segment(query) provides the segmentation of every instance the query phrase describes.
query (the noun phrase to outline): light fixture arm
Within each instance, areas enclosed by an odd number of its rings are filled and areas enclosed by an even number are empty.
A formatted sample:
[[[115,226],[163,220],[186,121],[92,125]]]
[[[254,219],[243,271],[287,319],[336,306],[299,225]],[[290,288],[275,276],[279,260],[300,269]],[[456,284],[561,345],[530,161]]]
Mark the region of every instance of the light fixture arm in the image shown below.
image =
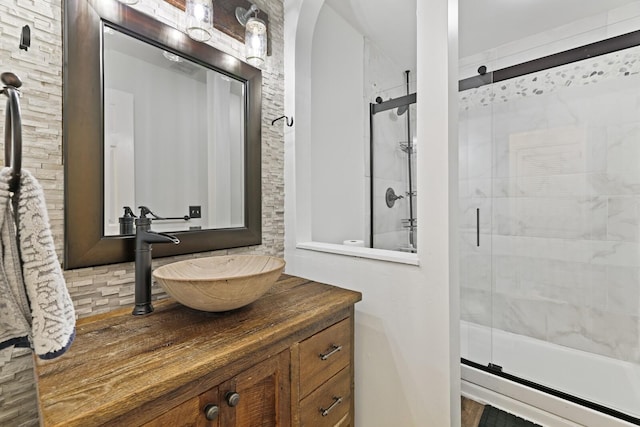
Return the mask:
[[[235,11],[235,15],[239,23],[244,27],[245,27],[248,20],[251,16],[254,13],[258,13],[259,9],[255,4],[251,4],[251,6],[248,10],[244,8],[240,7],[237,7]]]

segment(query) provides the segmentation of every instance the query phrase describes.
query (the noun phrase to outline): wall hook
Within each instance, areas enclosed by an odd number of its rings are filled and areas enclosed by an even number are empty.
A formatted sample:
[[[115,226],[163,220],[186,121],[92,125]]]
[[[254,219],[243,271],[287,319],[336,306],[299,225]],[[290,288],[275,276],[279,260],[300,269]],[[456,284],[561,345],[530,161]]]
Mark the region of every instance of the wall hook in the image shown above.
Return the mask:
[[[31,42],[31,33],[30,28],[27,24],[22,28],[19,46],[19,48],[24,50],[27,51],[30,46]]]
[[[282,116],[277,118],[272,121],[272,125],[276,124],[274,123],[284,118],[285,120],[285,122],[288,127],[292,127],[294,123],[294,120],[292,116],[290,119],[285,115]]]

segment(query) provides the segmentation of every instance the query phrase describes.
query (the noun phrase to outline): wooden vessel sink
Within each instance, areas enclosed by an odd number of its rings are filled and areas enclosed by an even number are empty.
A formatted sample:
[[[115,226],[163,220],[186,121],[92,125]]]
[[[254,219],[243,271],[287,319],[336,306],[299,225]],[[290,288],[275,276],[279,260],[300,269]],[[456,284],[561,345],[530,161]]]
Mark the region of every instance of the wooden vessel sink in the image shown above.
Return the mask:
[[[285,264],[284,259],[263,255],[231,255],[227,256],[217,256],[181,261],[165,265],[158,268],[153,272],[153,276],[169,295],[182,304],[194,309],[211,312],[227,311],[242,307],[251,303],[259,298],[271,288],[283,271]]]

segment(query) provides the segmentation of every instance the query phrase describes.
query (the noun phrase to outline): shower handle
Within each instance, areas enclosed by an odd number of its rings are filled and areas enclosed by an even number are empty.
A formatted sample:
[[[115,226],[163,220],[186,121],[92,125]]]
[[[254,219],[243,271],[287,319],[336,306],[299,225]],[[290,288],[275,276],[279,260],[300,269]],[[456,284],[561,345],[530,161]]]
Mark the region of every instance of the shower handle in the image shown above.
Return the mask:
[[[393,188],[390,187],[386,189],[385,196],[385,201],[388,208],[392,208],[395,204],[395,201],[404,198],[404,196],[400,195],[396,195],[396,194]]]

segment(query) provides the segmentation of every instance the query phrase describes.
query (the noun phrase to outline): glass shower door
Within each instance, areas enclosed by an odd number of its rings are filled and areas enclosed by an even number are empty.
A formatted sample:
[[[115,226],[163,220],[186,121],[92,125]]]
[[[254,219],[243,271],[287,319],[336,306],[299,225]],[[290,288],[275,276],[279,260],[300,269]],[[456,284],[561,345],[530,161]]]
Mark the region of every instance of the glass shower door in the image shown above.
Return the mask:
[[[489,98],[492,92],[491,86],[484,86],[461,92],[459,122],[459,164],[460,282],[461,304],[461,358],[486,366],[493,362],[492,354],[493,314],[493,241],[492,237],[493,213],[493,105],[482,102],[468,102],[471,100]]]
[[[640,45],[553,68],[538,71],[460,92],[460,184],[462,357],[485,367],[497,368],[532,387],[632,422],[640,423],[640,251]]]
[[[384,249],[414,253],[417,249],[417,236],[418,216],[416,200],[418,193],[416,183],[416,165],[417,141],[415,137],[416,109],[416,93],[383,100],[378,97],[379,102],[370,105],[370,165],[371,178],[370,207],[371,217],[369,243],[372,248]]]
[[[493,297],[494,360],[512,374],[640,419],[640,256],[639,220],[640,172],[640,50],[639,46],[496,83],[507,100],[494,108],[495,187],[500,189],[494,196],[495,233],[493,237],[495,290]]]

